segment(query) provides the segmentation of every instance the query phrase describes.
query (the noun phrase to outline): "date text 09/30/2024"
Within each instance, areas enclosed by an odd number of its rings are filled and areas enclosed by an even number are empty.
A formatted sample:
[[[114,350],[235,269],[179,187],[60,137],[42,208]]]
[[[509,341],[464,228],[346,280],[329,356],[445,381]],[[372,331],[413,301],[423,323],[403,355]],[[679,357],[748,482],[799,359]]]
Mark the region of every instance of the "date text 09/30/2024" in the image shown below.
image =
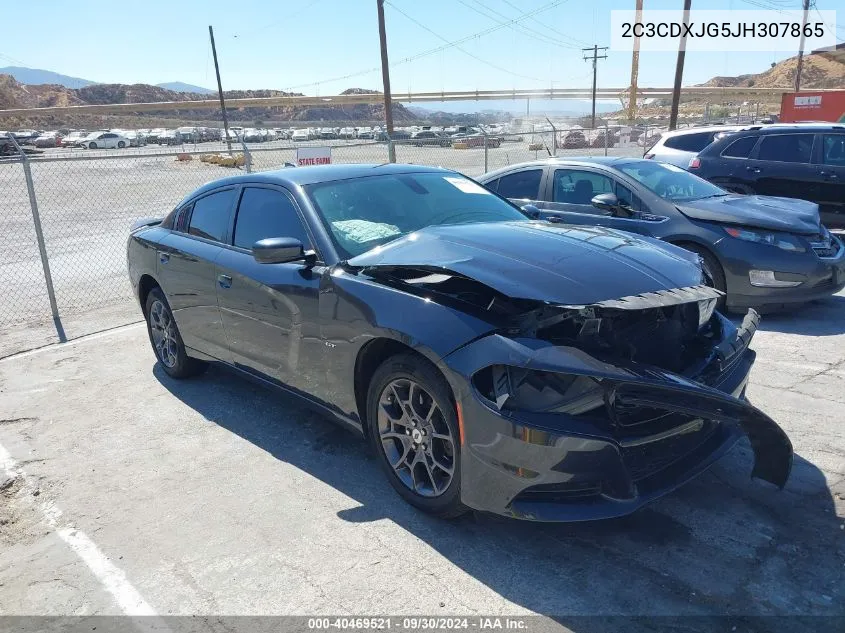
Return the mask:
[[[377,616],[379,617],[321,617],[309,618],[307,624],[308,630],[379,630],[420,631],[469,630],[516,630],[529,631],[528,623],[524,618],[514,617],[485,616],[463,617],[427,617],[423,616],[403,617]]]

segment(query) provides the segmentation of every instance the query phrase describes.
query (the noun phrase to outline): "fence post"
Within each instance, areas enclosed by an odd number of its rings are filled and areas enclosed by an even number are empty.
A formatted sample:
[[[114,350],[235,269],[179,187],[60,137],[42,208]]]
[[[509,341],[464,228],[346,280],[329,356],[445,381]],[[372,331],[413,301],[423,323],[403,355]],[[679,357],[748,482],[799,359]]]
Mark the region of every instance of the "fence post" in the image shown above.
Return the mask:
[[[10,132],[9,137],[17,149],[20,156],[24,172],[36,236],[52,315],[60,342],[66,342],[66,336],[60,320],[49,263],[40,217],[31,170],[28,158],[16,140]]]
[[[550,119],[547,116],[546,119],[552,129],[553,139],[553,144],[552,155],[557,156],[558,141],[557,136],[557,132],[556,128]]]
[[[243,149],[245,162],[245,168],[247,173],[252,173],[252,161],[251,152],[250,152],[242,138],[239,138]]]
[[[488,169],[488,136],[486,132],[482,129],[483,138],[484,146],[484,173],[487,173]]]
[[[394,142],[392,138],[389,135],[387,139],[388,158],[388,162],[392,163],[396,163],[396,158]]]
[[[605,123],[604,147],[604,155],[607,156],[608,154],[608,147],[609,141],[608,137],[609,133],[609,127],[607,123]]]

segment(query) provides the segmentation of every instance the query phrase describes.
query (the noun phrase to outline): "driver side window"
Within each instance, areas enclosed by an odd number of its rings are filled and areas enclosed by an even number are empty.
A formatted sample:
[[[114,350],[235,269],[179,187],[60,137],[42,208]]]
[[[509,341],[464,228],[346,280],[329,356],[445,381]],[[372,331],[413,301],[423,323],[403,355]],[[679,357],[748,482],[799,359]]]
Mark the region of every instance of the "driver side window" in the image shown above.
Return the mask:
[[[553,202],[591,206],[592,197],[604,193],[613,193],[613,183],[609,177],[594,172],[572,169],[559,169],[554,172]]]

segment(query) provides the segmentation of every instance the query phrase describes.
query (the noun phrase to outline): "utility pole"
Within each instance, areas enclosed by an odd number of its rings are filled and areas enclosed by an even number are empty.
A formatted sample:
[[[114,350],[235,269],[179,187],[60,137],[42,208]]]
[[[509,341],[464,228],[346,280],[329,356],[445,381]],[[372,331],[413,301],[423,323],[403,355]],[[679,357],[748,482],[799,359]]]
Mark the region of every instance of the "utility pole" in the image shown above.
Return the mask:
[[[798,55],[795,83],[795,92],[800,92],[801,79],[805,41],[804,29],[807,25],[810,0],[803,0],[803,16]]]
[[[640,38],[635,35],[633,45],[632,65],[628,113],[628,119],[633,122],[636,117],[637,109],[637,88],[640,51]],[[640,23],[642,19],[643,0],[636,0],[636,4],[635,23]]]
[[[224,131],[228,152],[232,153],[231,141],[229,136],[229,132],[227,116],[223,92],[217,56],[212,25],[209,25],[209,31],[217,81],[219,98],[224,126]]]
[[[598,55],[599,50],[605,51],[609,47],[599,47],[595,44],[594,47],[581,49],[584,51],[592,51],[592,56],[587,55],[583,56],[585,61],[592,60],[593,68],[592,99],[591,129],[595,129],[596,98],[597,80],[597,59],[606,59],[608,55]]]
[[[390,162],[395,162],[395,150],[392,141],[393,131],[393,121],[389,69],[384,12],[384,0],[376,0],[377,4],[378,19],[383,85],[385,117],[388,139],[388,154]]]
[[[685,29],[681,36],[676,66],[671,108],[669,127],[670,131],[677,128],[678,112],[685,57],[686,34],[685,36]],[[683,23],[685,27],[689,24],[689,16],[691,5],[691,0],[684,0]]]

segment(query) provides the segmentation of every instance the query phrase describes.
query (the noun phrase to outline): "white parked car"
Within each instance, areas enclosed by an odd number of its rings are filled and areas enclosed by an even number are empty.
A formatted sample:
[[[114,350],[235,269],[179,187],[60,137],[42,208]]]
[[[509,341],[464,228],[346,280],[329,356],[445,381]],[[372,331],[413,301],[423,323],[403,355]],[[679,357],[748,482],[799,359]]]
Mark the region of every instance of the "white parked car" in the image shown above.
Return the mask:
[[[690,160],[711,143],[725,135],[730,134],[738,130],[740,126],[723,126],[693,127],[663,132],[652,146],[645,149],[644,158],[672,164],[683,169],[688,169]]]
[[[61,145],[61,137],[57,131],[49,131],[43,133],[36,138],[34,142],[35,147],[40,148],[46,148],[57,147]]]
[[[80,141],[86,137],[88,133],[84,131],[72,131],[66,136],[61,139],[61,143],[63,147],[72,147],[78,145]]]
[[[311,140],[312,137],[309,129],[298,129],[293,132],[292,138],[293,141],[306,141]]]
[[[78,145],[87,149],[100,149],[125,148],[130,146],[130,140],[123,135],[113,132],[94,132],[79,141]]]

